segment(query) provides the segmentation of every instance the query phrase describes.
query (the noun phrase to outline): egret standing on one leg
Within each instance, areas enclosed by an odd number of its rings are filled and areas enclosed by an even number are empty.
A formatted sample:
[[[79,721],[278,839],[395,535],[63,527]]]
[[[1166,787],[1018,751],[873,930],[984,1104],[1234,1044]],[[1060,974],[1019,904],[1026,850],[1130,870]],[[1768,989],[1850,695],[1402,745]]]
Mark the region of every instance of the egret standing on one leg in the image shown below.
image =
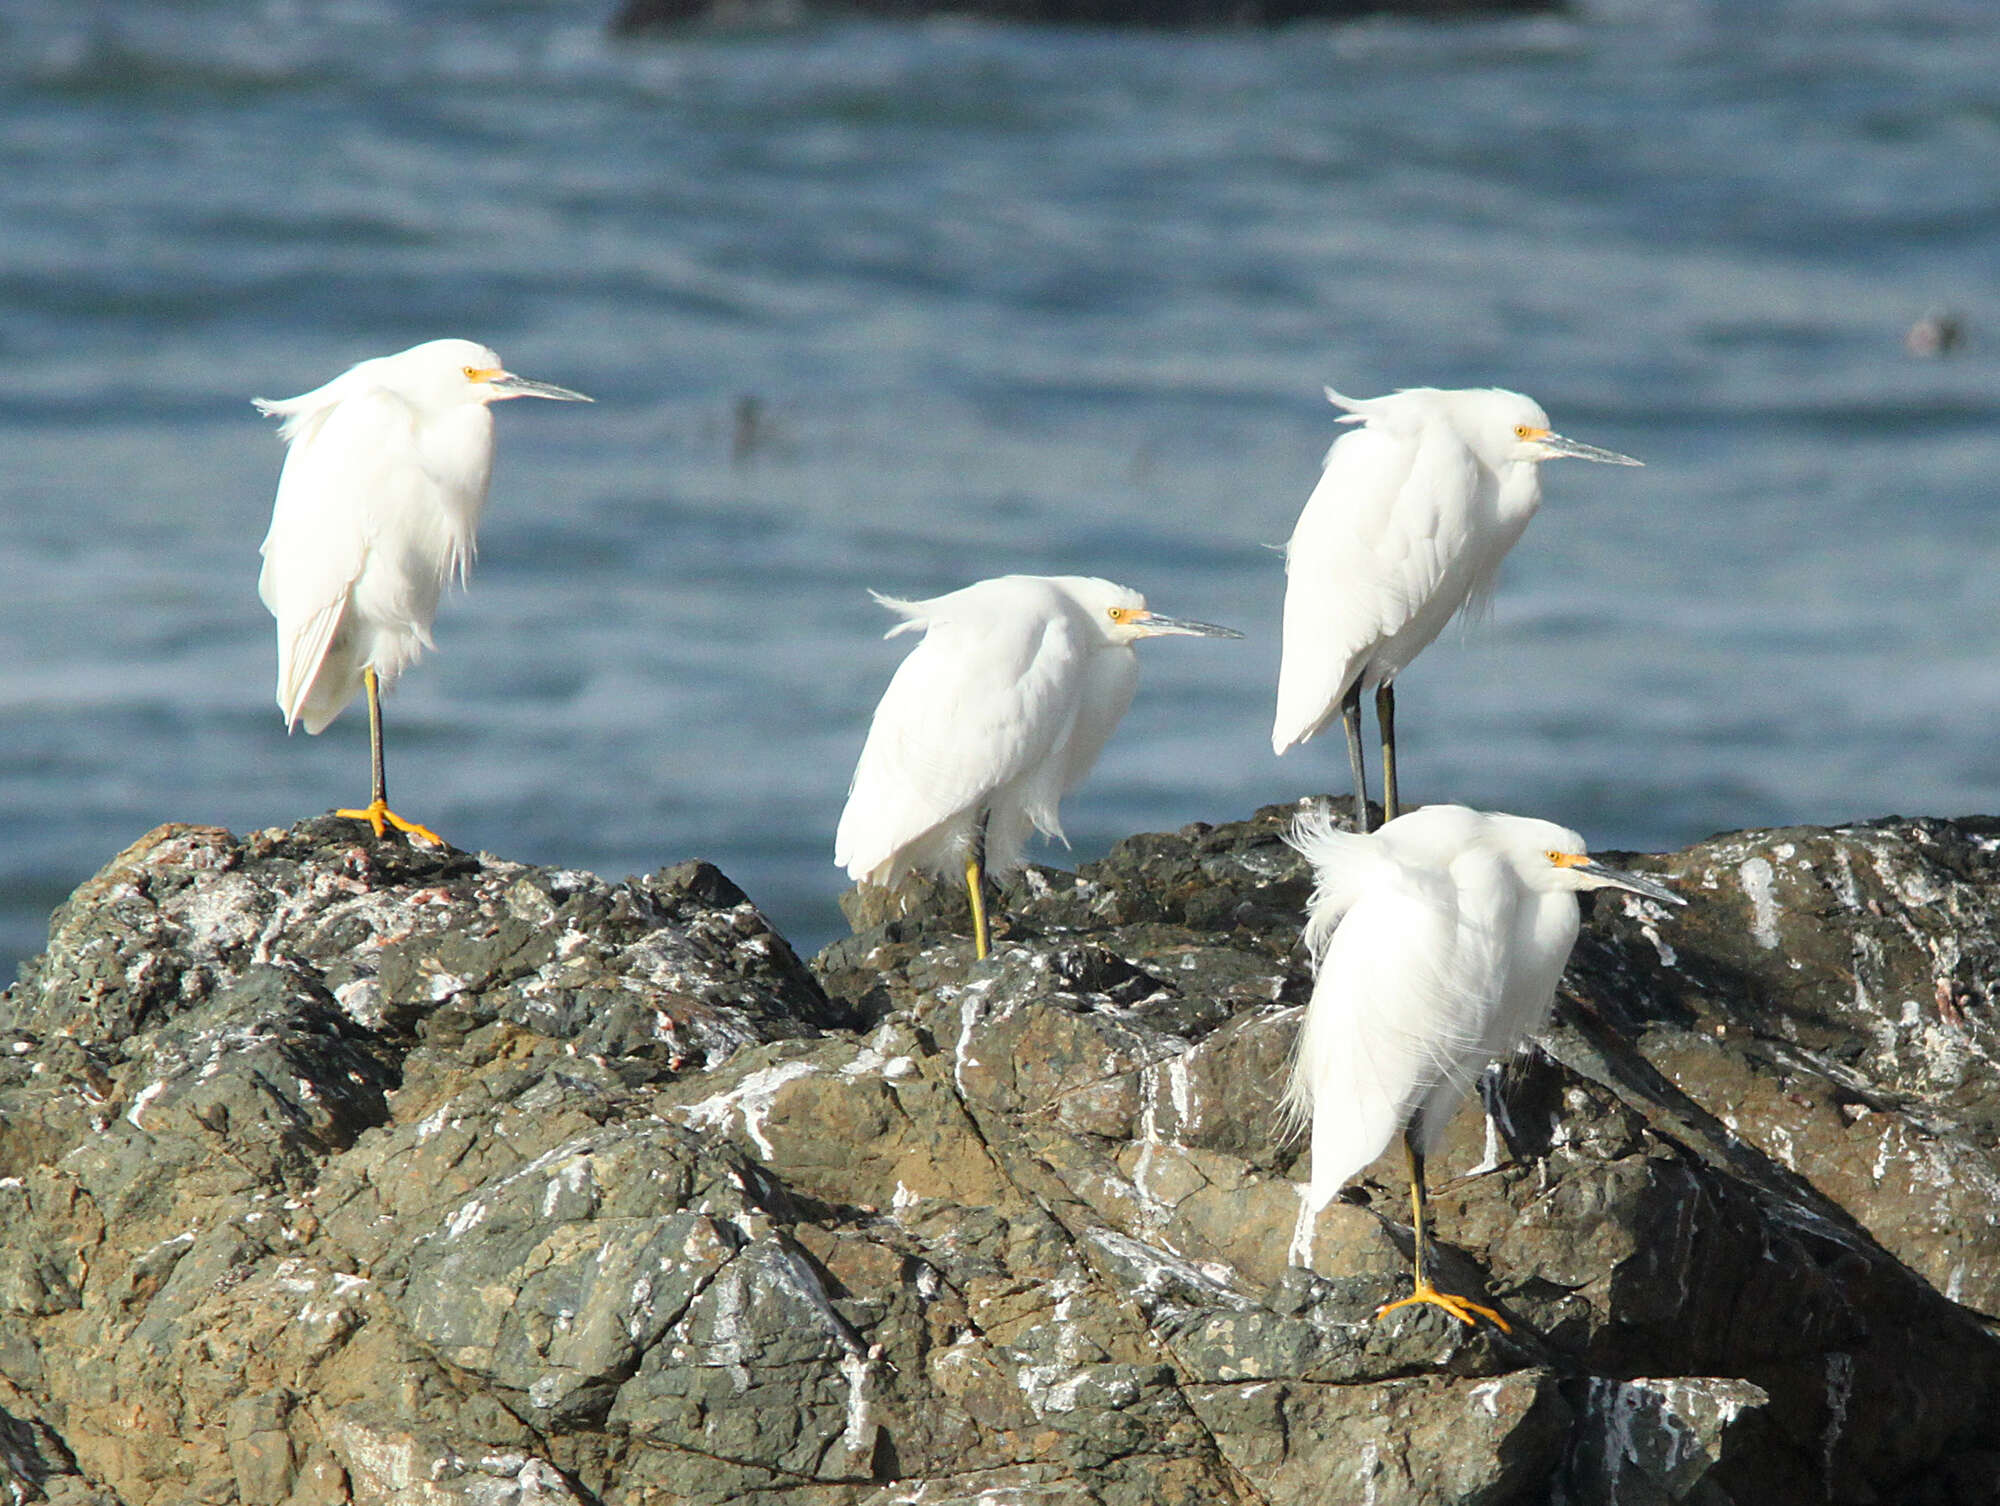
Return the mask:
[[[1539,462],[1564,456],[1634,467],[1642,462],[1553,434],[1543,409],[1522,394],[1496,389],[1411,389],[1368,400],[1348,399],[1328,388],[1327,396],[1348,414],[1339,422],[1363,426],[1336,440],[1288,545],[1283,635],[1273,746],[1277,755],[1315,735],[1337,712],[1344,722],[1360,831],[1369,826],[1360,726],[1362,695],[1373,689],[1382,738],[1384,819],[1398,816],[1392,681],[1463,607],[1490,594],[1500,562],[1540,506]]]
[[[904,619],[887,636],[921,630],[924,636],[899,667],[876,710],[838,827],[834,859],[857,882],[893,887],[910,870],[940,873],[962,863],[972,910],[976,956],[990,953],[981,876],[1002,876],[1018,866],[1031,828],[1062,840],[1058,801],[1087,774],[1132,699],[1139,669],[1132,645],[1141,638],[1173,634],[1241,638],[1235,630],[1155,615],[1138,592],[1096,578],[1005,576],[924,601],[875,598]]]
[[[379,838],[389,825],[437,843],[437,835],[391,811],[387,803],[379,694],[432,643],[430,631],[444,584],[468,574],[491,475],[493,402],[522,396],[589,402],[583,394],[511,375],[494,352],[469,340],[445,339],[358,364],[318,389],[284,401],[255,400],[260,411],[282,418],[281,434],[288,446],[263,555],[259,594],[276,619],[279,661],[276,699],[290,729],[300,721],[316,735],[365,687],[370,717],[372,797],[369,807],[335,814],[369,821]]]
[[[1613,885],[1664,903],[1684,902],[1659,883],[1594,862],[1577,834],[1549,822],[1452,806],[1428,806],[1388,822],[1370,836],[1338,831],[1325,809],[1297,821],[1291,840],[1315,870],[1305,941],[1317,975],[1296,1050],[1285,1103],[1296,1123],[1311,1118],[1311,1173],[1306,1195],[1308,1213],[1315,1216],[1348,1180],[1379,1157],[1399,1131],[1408,1152],[1415,1239],[1414,1293],[1379,1309],[1376,1316],[1409,1303],[1434,1304],[1469,1325],[1475,1314],[1507,1327],[1493,1310],[1435,1289],[1426,1273],[1427,1208],[1423,1168],[1452,1115],[1485,1067],[1544,1026],[1579,927],[1578,891]]]

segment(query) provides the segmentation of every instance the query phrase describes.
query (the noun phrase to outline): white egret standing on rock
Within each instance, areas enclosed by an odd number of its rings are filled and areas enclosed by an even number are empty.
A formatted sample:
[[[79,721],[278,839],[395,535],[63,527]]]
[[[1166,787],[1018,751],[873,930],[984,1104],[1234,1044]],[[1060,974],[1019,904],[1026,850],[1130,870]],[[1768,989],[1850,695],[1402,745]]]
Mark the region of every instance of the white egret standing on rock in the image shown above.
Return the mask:
[[[1392,682],[1460,610],[1489,596],[1501,562],[1541,503],[1538,463],[1563,456],[1636,467],[1640,461],[1553,434],[1544,410],[1528,397],[1501,389],[1412,389],[1361,401],[1328,390],[1328,399],[1348,412],[1339,422],[1363,426],[1336,440],[1287,547],[1282,651],[1272,743],[1277,754],[1309,739],[1338,713],[1344,723],[1360,831],[1369,824],[1360,724],[1362,694],[1373,689],[1382,739],[1384,820],[1398,815]]]
[[[1476,1314],[1508,1327],[1493,1310],[1436,1289],[1426,1273],[1425,1161],[1483,1068],[1544,1027],[1579,927],[1578,891],[1613,886],[1671,905],[1684,901],[1655,881],[1592,861],[1577,833],[1545,821],[1445,805],[1419,808],[1364,836],[1340,830],[1324,808],[1297,820],[1290,841],[1310,862],[1316,879],[1304,936],[1317,976],[1297,1045],[1285,1104],[1295,1123],[1311,1122],[1311,1171],[1305,1199],[1307,1216],[1317,1215],[1344,1183],[1378,1158],[1400,1131],[1408,1154],[1414,1226],[1414,1292],[1377,1310],[1377,1316],[1410,1303],[1434,1304],[1469,1325]]]
[[[255,400],[261,412],[282,418],[281,435],[288,445],[263,554],[259,594],[276,619],[279,662],[276,698],[289,729],[301,721],[316,735],[365,687],[370,718],[372,797],[369,807],[335,814],[369,821],[379,838],[387,825],[438,843],[435,833],[394,813],[387,804],[379,694],[432,643],[430,631],[444,584],[467,577],[489,485],[493,426],[488,404],[518,396],[589,402],[581,393],[513,376],[492,350],[471,341],[445,338],[357,364],[318,389],[284,401]]]
[[[1138,674],[1134,643],[1160,634],[1241,638],[1235,630],[1156,615],[1138,592],[1098,578],[1015,576],[985,580],[930,600],[907,601],[876,594],[876,600],[904,618],[887,636],[920,630],[925,635],[899,666],[875,712],[835,836],[835,861],[857,882],[893,887],[910,870],[942,873],[961,863],[971,904],[976,956],[990,953],[981,875],[1002,876],[1019,866],[1030,828],[1062,840],[1058,802],[1089,771],[1132,698]]]

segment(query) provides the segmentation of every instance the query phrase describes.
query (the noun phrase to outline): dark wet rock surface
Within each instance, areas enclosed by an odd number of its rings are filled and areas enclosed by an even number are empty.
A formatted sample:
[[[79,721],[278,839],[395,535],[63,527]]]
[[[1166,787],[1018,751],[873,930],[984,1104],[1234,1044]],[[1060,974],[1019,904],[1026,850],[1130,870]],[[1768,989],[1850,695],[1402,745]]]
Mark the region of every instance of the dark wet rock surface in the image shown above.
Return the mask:
[[[807,968],[721,873],[693,862],[630,882],[363,840],[339,820],[250,835],[167,826],[119,856],[56,914],[49,949],[0,1001],[0,1466],[13,1499],[84,1503],[793,1503],[848,1506],[1038,1503],[1947,1503],[2000,1497],[2000,1096],[1992,1077],[2000,955],[2000,822],[1927,820],[1733,835],[1630,865],[1665,877],[1692,900],[1672,917],[1637,897],[1597,898],[1550,1034],[1495,1079],[1492,1120],[1468,1107],[1432,1167],[1444,1274],[1507,1312],[1512,1338],[1421,1308],[1370,1321],[1408,1282],[1407,1203],[1394,1156],[1301,1229],[1302,1147],[1277,1135],[1277,1092],[1310,978],[1295,944],[1308,881],[1275,809],[1242,823],[1136,837],[1077,875],[1035,868],[1014,881],[992,960],[975,964],[952,885],[851,909],[859,930]]]

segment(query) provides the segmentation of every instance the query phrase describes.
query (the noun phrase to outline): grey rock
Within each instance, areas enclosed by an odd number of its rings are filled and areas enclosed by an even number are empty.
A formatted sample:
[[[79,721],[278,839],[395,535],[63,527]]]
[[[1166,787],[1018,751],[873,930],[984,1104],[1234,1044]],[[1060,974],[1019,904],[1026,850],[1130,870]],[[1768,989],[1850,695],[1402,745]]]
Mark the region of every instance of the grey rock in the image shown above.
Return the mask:
[[[852,899],[857,931],[806,968],[728,879],[701,863],[626,882],[367,840],[335,820],[249,835],[166,826],[116,858],[55,915],[48,949],[0,999],[0,1476],[15,1499],[131,1506],[203,1501],[302,1506],[347,1502],[871,1506],[988,1502],[1199,1503],[1933,1503],[1998,1495],[2000,1099],[1991,1082],[2000,958],[2000,822],[1972,819],[1738,834],[1627,865],[1666,876],[1694,902],[1670,918],[1636,897],[1596,901],[1550,1033],[1491,1077],[1493,1120],[1465,1111],[1433,1168],[1445,1275],[1509,1313],[1512,1338],[1422,1309],[1371,1318],[1408,1278],[1408,1213],[1393,1157],[1302,1227],[1302,1147],[1278,1133],[1278,1090],[1310,977],[1296,942],[1309,876],[1283,840],[1289,806],[1238,823],[1135,837],[1077,874],[1030,868],[1009,886],[993,959],[974,962],[955,885]]]

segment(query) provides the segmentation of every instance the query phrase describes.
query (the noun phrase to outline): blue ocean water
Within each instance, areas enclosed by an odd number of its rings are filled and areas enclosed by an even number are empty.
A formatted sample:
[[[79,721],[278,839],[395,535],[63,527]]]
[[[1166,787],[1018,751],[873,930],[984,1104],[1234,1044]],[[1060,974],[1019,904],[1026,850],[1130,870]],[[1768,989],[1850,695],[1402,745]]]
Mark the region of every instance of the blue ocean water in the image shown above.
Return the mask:
[[[1337,741],[1273,758],[1268,746],[1284,541],[1335,429],[1319,391],[1499,383],[1537,395],[1564,433],[1643,457],[1646,470],[1550,465],[1545,509],[1511,559],[1489,620],[1441,640],[1399,684],[1406,792],[1559,818],[1605,848],[1673,846],[1726,827],[1999,809],[2000,11],[1981,0],[1588,0],[1569,18],[1163,35],[990,26],[833,24],[615,41],[606,4],[396,0],[62,4],[17,0],[0,29],[0,949],[32,953],[59,898],[126,843],[168,819],[256,828],[366,799],[366,717],[287,738],[271,698],[275,649],[254,583],[281,447],[247,400],[307,390],[357,359],[450,333],[494,344],[515,370],[595,394],[595,408],[509,404],[473,589],[446,602],[430,656],[387,704],[395,803],[465,847],[622,875],[697,855],[718,862],[806,949],[840,931],[830,837],[871,707],[903,649],[866,588],[923,596],[1004,571],[1098,573],[1140,587],[1159,609],[1239,626],[1247,642],[1156,641],[1133,713],[1065,814],[1079,859],[1119,838],[1346,785]],[[1905,353],[1905,329],[1939,308],[1963,320],[1963,347],[1935,360]]]

